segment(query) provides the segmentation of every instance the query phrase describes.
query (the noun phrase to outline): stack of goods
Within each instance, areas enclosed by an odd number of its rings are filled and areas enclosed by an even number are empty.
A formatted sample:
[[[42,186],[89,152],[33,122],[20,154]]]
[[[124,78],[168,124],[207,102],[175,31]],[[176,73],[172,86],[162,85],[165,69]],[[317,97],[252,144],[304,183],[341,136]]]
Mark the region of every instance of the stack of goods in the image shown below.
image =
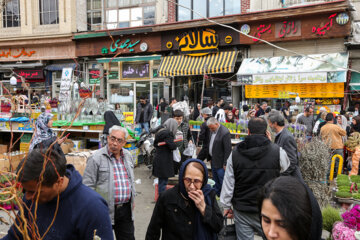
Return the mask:
[[[85,150],[74,152],[73,152],[66,154],[67,165],[68,164],[72,164],[75,168],[82,176],[84,172],[86,167],[87,159],[92,155],[92,151],[83,149]]]
[[[139,165],[138,164],[138,156],[140,153],[139,147],[138,149],[136,146],[136,141],[128,141],[126,145],[123,147],[126,149],[130,152],[133,158],[133,161],[135,161],[135,166]]]

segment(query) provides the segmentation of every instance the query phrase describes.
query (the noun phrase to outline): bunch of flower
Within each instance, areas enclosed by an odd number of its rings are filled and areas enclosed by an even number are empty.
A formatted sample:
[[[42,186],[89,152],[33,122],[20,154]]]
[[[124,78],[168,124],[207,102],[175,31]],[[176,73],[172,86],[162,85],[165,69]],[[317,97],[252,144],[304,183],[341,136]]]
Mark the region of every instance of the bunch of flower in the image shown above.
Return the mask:
[[[342,219],[343,217],[345,226],[350,227],[348,228],[354,229],[358,231],[360,230],[360,207],[359,205],[355,205],[351,210],[346,212],[342,214]]]

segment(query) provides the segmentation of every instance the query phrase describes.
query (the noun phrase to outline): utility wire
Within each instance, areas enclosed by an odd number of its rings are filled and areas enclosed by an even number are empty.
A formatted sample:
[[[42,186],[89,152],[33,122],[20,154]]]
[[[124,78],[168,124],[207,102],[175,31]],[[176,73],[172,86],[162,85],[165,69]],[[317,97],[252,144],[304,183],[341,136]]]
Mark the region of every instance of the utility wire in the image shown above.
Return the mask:
[[[349,71],[355,72],[360,74],[360,71],[353,69],[340,66],[328,61],[315,58],[308,55],[284,48],[257,37],[244,33],[237,29],[231,26],[217,22],[217,21],[210,19],[204,16],[190,8],[180,4],[172,0],[165,0],[167,1],[189,10],[196,14],[207,21],[223,27],[231,29],[249,38],[258,40],[259,41],[269,45],[280,50],[302,56],[311,59],[330,64],[338,68],[340,68],[344,70]]]

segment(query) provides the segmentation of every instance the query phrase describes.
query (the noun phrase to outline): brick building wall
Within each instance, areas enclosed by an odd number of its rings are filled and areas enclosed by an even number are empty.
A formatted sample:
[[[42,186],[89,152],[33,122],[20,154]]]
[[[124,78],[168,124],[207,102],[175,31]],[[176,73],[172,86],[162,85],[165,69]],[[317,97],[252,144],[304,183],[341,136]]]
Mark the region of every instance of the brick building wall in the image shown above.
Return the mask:
[[[172,2],[168,1],[168,23],[171,23],[176,22],[176,4]]]
[[[247,13],[247,10],[250,9],[250,0],[241,0],[241,13]]]

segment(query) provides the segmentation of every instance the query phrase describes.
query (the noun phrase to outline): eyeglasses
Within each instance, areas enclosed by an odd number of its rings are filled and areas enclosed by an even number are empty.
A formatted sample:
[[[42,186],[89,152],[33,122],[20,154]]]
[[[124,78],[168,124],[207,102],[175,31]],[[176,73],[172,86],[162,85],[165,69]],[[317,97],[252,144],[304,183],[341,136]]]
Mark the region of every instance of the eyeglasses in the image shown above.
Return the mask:
[[[201,187],[203,182],[202,180],[196,179],[187,178],[183,178],[184,181],[186,185],[191,185],[193,182],[194,186],[199,187]]]
[[[118,144],[123,144],[121,143],[125,142],[125,140],[120,138],[117,138],[113,136],[111,136],[110,139],[110,141],[114,143],[115,142],[120,143]]]

